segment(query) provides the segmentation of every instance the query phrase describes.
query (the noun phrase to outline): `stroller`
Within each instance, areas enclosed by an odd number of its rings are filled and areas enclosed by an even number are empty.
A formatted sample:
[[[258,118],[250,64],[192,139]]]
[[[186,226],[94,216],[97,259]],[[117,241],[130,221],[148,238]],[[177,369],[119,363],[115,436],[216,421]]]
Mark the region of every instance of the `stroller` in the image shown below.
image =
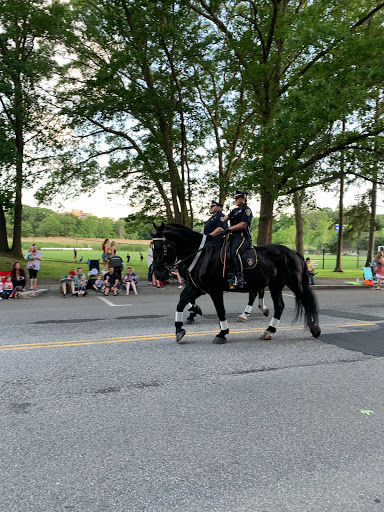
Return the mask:
[[[122,278],[123,262],[122,258],[118,256],[114,256],[110,258],[109,263],[109,267],[113,267],[115,272],[119,275],[119,287],[118,285],[119,290],[118,291],[121,289],[122,285]]]
[[[89,267],[87,289],[92,289],[96,279],[96,275],[100,273],[99,268],[99,260],[88,260],[87,263]]]

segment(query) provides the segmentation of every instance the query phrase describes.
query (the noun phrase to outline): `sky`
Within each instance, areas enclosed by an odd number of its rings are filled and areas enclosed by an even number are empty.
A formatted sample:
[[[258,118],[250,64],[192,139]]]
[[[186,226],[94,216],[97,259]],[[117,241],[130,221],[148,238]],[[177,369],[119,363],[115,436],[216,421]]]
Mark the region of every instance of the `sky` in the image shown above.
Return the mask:
[[[130,205],[130,201],[129,197],[116,194],[112,200],[109,199],[105,191],[105,187],[102,187],[93,193],[91,197],[86,194],[79,194],[76,199],[64,200],[57,200],[49,205],[39,205],[42,207],[46,207],[58,212],[69,211],[76,209],[101,217],[109,217],[115,219],[126,217],[136,211]],[[334,210],[338,207],[338,193],[334,193],[325,192],[318,188],[314,189],[316,202],[319,207],[328,207]],[[355,196],[358,194],[364,194],[368,187],[364,185],[358,188],[353,186],[345,193],[345,208],[357,202]],[[33,191],[25,191],[23,199],[23,203],[30,206],[38,206],[33,197]],[[380,192],[378,196],[378,214],[384,214],[384,193]],[[250,196],[249,203],[256,217],[259,209],[259,202]],[[210,199],[217,199],[213,197],[207,199],[207,215],[209,215],[209,210],[208,206]],[[225,205],[230,204],[228,200]]]

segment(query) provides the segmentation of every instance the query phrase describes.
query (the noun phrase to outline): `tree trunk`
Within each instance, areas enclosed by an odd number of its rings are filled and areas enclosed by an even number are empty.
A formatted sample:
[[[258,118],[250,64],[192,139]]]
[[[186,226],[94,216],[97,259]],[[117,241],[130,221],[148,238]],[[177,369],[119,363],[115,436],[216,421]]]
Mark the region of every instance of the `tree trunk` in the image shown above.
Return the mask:
[[[377,200],[377,182],[374,181],[372,185],[371,197],[370,220],[369,239],[368,246],[368,250],[366,262],[365,266],[369,266],[374,257],[375,251],[375,238],[376,222]]]
[[[298,192],[297,190],[293,195],[293,202],[295,210],[295,218],[296,232],[295,241],[296,251],[304,257],[304,248],[303,239],[304,235],[303,224],[302,209],[302,205],[304,197],[304,191]]]
[[[344,216],[343,207],[344,185],[344,175],[342,171],[340,179],[339,206],[339,215],[338,220],[339,226],[337,242],[337,247],[336,264],[334,272],[343,272],[341,265],[341,257],[343,241],[343,220]]]
[[[259,226],[258,232],[257,245],[261,245],[270,244],[272,241],[272,234],[273,212],[274,201],[270,192],[264,191],[261,195],[260,211]]]
[[[16,155],[16,167],[15,190],[14,217],[13,242],[11,252],[15,257],[22,257],[22,246],[21,242],[22,222],[22,198],[23,176],[23,159],[24,149],[23,126],[23,107],[22,88],[19,80],[15,80],[15,91],[21,91],[15,94],[15,100],[14,104],[15,108],[15,123],[14,127],[15,133]]]
[[[8,240],[6,226],[6,221],[4,209],[2,204],[0,202],[0,252],[8,252],[9,250]]]
[[[340,180],[339,203],[339,217],[338,221],[339,225],[337,244],[336,266],[335,267],[334,272],[343,272],[341,265],[341,259],[343,240],[343,221],[344,217],[343,206],[344,193],[345,167],[344,156],[343,152],[341,156],[340,169]],[[345,132],[345,120],[342,123],[342,132]]]

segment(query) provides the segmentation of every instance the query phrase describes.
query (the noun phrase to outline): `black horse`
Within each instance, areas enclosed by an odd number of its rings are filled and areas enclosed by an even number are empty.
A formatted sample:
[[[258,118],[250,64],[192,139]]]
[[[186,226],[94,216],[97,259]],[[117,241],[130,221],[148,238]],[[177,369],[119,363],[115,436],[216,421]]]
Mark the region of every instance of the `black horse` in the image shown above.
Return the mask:
[[[156,232],[153,237],[153,267],[156,279],[164,281],[168,278],[170,268],[174,264],[176,254],[179,261],[179,271],[187,280],[188,284],[181,293],[175,316],[176,340],[180,341],[186,332],[183,328],[183,310],[189,304],[193,307],[196,299],[203,294],[210,294],[220,321],[220,331],[212,343],[221,344],[226,342],[226,336],[229,332],[223,300],[223,292],[229,289],[227,277],[223,277],[223,264],[220,258],[220,246],[217,242],[220,237],[206,237],[187,228],[176,224],[163,224],[159,227],[155,226]],[[244,272],[245,281],[250,294],[250,300],[255,299],[256,295],[263,298],[265,286],[269,287],[274,306],[274,314],[269,326],[259,338],[264,339],[271,339],[279,324],[284,305],[282,291],[285,286],[289,287],[296,296],[296,320],[304,312],[304,323],[314,337],[319,337],[321,332],[318,322],[318,307],[317,300],[309,285],[305,262],[302,256],[284,246],[271,244],[256,248],[258,259],[257,267]]]

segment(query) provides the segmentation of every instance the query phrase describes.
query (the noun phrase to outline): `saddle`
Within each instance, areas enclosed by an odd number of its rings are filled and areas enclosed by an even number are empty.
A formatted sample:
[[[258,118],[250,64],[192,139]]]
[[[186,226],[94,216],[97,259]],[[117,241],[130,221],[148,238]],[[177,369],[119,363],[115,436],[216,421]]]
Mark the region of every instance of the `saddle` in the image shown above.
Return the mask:
[[[246,250],[241,254],[241,258],[243,267],[243,270],[247,270],[254,269],[257,264],[257,255],[256,250],[254,246]],[[224,239],[223,244],[220,251],[220,258],[222,263],[224,264],[224,256],[227,249],[226,239]],[[229,252],[227,255],[227,261],[229,256]]]

